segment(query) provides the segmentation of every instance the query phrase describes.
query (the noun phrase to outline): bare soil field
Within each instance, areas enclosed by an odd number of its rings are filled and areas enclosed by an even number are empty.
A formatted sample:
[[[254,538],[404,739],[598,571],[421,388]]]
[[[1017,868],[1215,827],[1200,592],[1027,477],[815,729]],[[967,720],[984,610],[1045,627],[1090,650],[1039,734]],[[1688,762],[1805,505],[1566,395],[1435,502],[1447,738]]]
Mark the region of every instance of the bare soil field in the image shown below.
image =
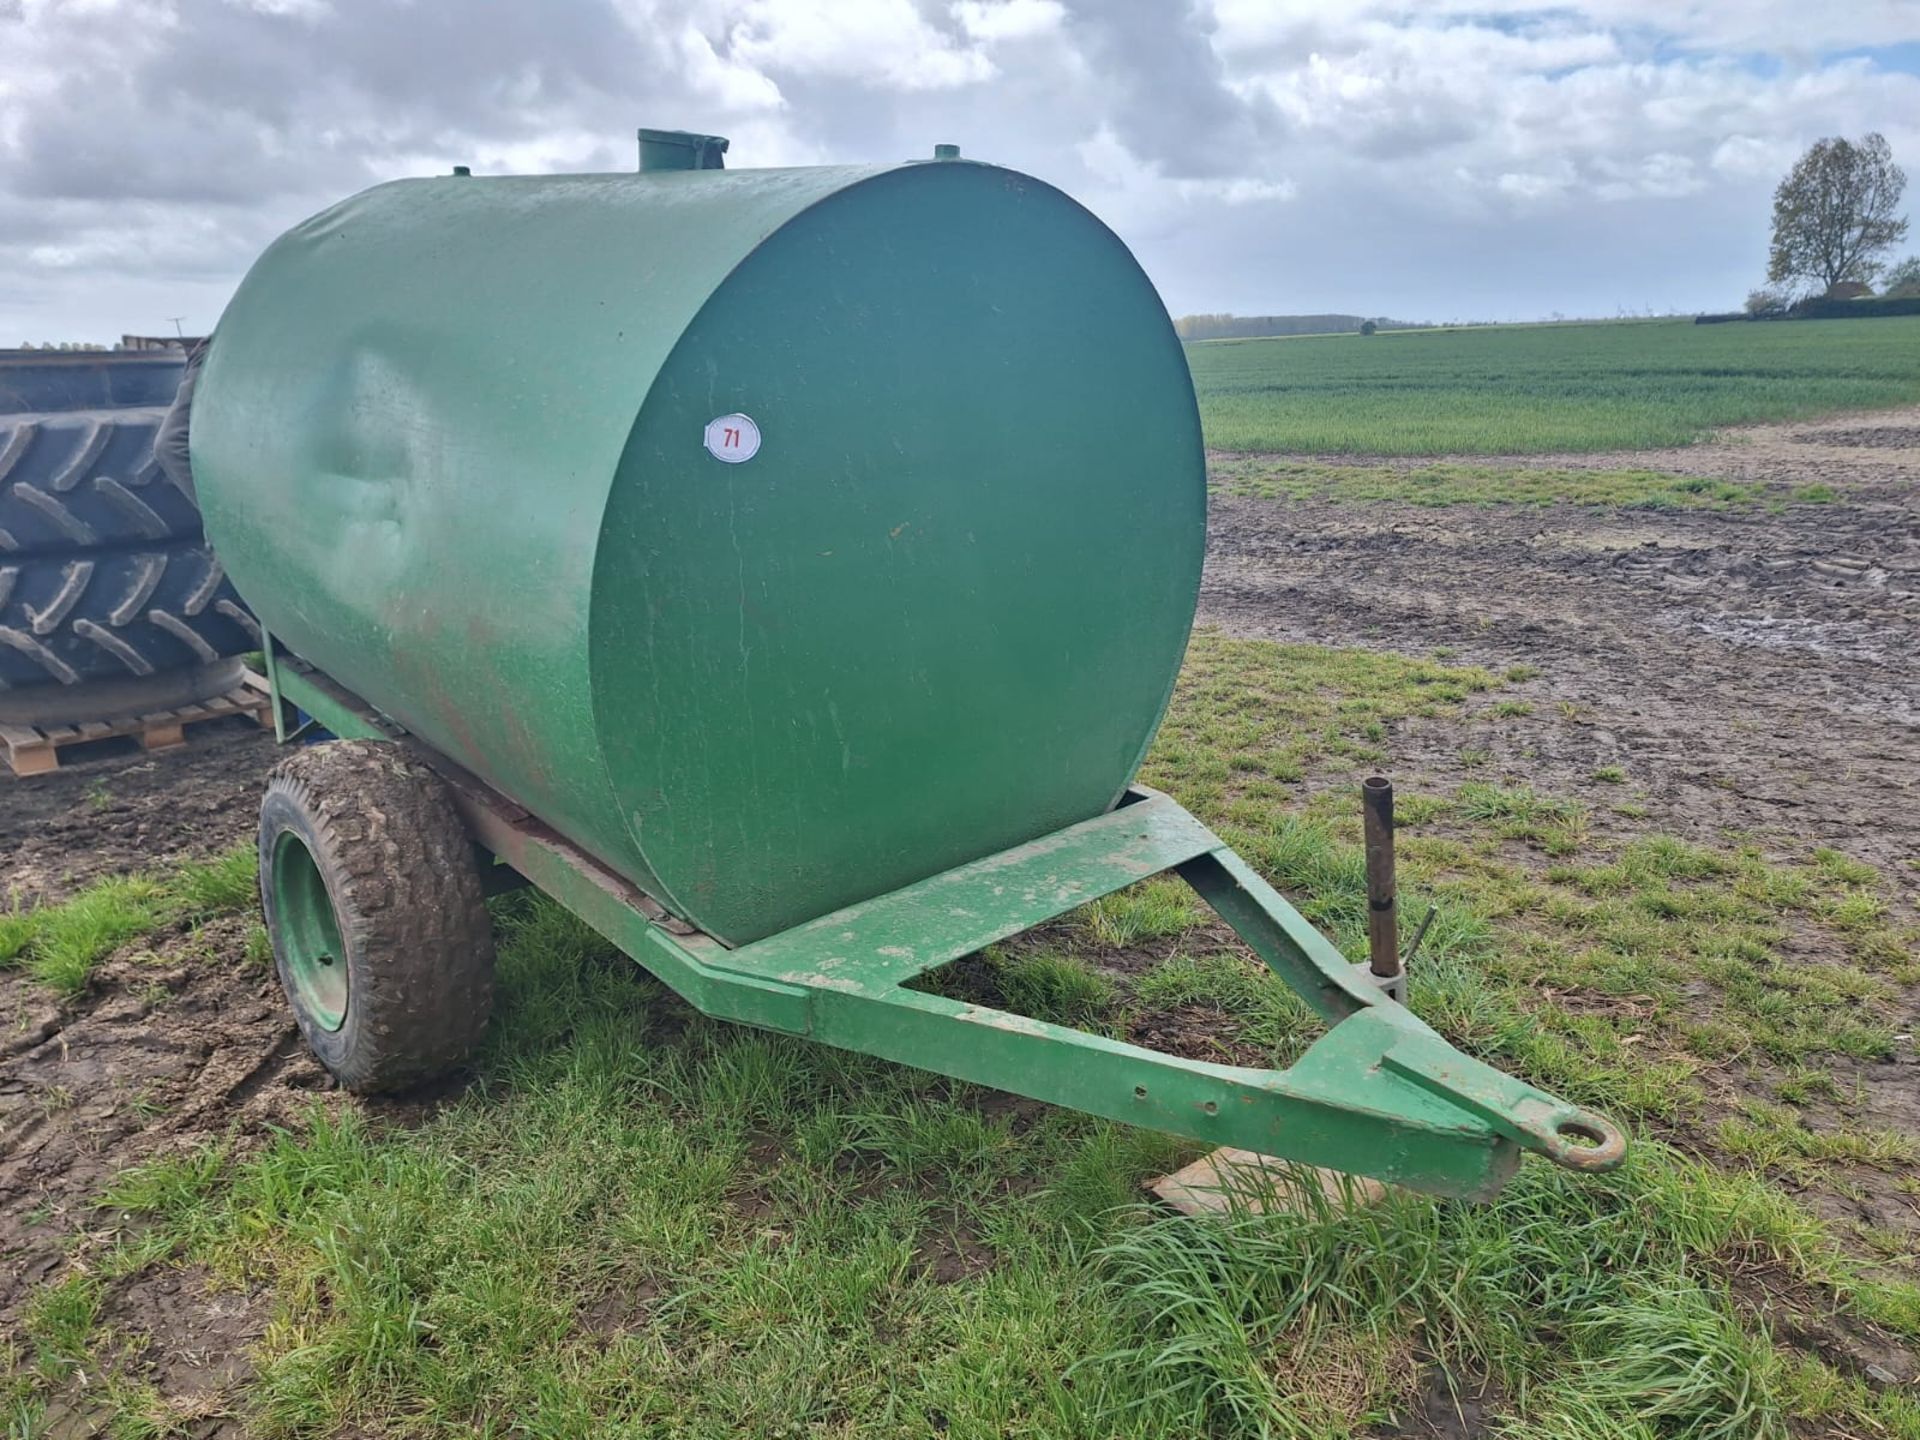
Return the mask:
[[[1751,843],[1782,855],[1829,844],[1880,869],[1913,919],[1920,877],[1920,410],[1820,424],[1757,428],[1682,451],[1501,460],[1567,468],[1652,467],[1758,485],[1781,501],[1716,508],[1625,510],[1216,498],[1200,621],[1229,635],[1398,652],[1522,675],[1501,691],[1508,715],[1409,718],[1392,735],[1393,778],[1408,791],[1441,790],[1493,776],[1585,802],[1599,832],[1657,830],[1708,845]],[[348,1106],[300,1045],[248,917],[235,916],[150,939],[104,964],[78,999],[60,1002],[20,971],[0,972],[0,1331],[17,1331],[31,1290],[63,1264],[105,1184],[126,1166],[222,1137],[250,1146],[315,1103]],[[271,737],[236,721],[165,757],[116,751],[25,783],[0,775],[0,896],[22,903],[64,899],[93,878],[221,851],[250,838],[261,781],[277,756]],[[144,1368],[187,1434],[242,1434],[228,1402],[270,1317],[261,1297],[205,1290],[192,1269],[160,1269],[112,1292],[104,1322],[149,1348]],[[1889,1130],[1920,1132],[1919,991],[1902,998],[1895,1059],[1858,1064],[1866,1121]],[[1207,1017],[1173,1009],[1135,1024],[1139,1039],[1185,1050]],[[1879,1225],[1914,1207],[1911,1195],[1876,1183],[1850,1201]],[[380,1124],[412,1125],[437,1102],[426,1096],[362,1107]],[[80,1407],[48,1411],[49,1433],[88,1433]],[[1897,1349],[1873,1361],[1902,1375],[1913,1357]],[[1816,483],[1835,495],[1820,504],[1789,498]]]
[[[1499,667],[1532,664],[1541,674],[1520,688],[1537,707],[1499,730],[1492,764],[1545,790],[1583,796],[1603,818],[1613,790],[1592,780],[1593,771],[1618,764],[1645,793],[1647,823],[1707,839],[1725,831],[1833,844],[1895,874],[1911,900],[1920,881],[1920,415],[1920,411],[1742,431],[1719,443],[1668,451],[1530,457],[1501,465],[1605,470],[1627,466],[1728,479],[1779,490],[1784,505],[1640,510],[1336,504],[1216,497],[1200,620],[1232,634],[1322,645],[1357,645]],[[1395,737],[1406,779],[1458,777],[1459,731],[1442,723]],[[1813,504],[1785,498],[1812,483],[1832,488],[1835,500]]]

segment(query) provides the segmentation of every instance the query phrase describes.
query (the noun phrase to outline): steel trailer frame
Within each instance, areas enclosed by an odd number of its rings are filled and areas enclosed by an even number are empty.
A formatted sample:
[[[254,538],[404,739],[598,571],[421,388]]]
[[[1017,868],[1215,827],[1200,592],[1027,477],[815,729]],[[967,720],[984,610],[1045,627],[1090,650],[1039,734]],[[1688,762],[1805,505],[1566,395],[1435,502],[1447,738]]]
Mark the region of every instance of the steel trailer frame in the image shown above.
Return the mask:
[[[1115,810],[731,950],[684,922],[529,813],[264,637],[277,737],[288,740],[287,706],[296,707],[336,736],[401,742],[442,776],[476,845],[571,911],[703,1014],[811,1039],[1112,1119],[1451,1196],[1486,1198],[1503,1186],[1528,1150],[1576,1171],[1608,1171],[1623,1162],[1627,1141],[1611,1122],[1459,1052],[1350,962],[1227,845],[1168,796],[1135,785]],[[905,986],[923,974],[1138,881],[1169,870],[1184,879],[1325,1022],[1328,1030],[1287,1070],[1261,1070],[1185,1058]]]

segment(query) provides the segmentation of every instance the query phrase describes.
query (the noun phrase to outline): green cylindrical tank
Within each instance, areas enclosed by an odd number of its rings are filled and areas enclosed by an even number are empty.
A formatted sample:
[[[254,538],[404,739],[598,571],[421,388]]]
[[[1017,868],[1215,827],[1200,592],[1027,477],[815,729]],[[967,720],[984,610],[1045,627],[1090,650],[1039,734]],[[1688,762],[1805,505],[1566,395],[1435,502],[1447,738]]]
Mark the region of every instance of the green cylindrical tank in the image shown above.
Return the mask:
[[[721,170],[722,141],[669,168],[631,174],[406,180],[359,194],[289,231],[255,263],[221,321],[196,395],[191,448],[208,530],[237,587],[274,636],[693,923],[741,944],[1106,810],[1132,777],[1168,700],[1194,614],[1204,541],[1204,466],[1196,406],[1182,351],[1150,282],[1112,232],[1061,192],[1019,173],[948,157],[880,168]]]

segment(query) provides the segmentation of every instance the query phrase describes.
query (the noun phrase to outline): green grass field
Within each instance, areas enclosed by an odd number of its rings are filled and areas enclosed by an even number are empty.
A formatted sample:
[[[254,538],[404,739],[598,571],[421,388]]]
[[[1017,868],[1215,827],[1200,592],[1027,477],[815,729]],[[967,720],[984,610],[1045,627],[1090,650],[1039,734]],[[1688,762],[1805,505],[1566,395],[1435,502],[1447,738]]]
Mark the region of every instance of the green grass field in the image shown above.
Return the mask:
[[[74,1229],[70,1263],[33,1297],[1,1397],[21,1435],[80,1392],[119,1437],[198,1433],[125,1357],[140,1348],[113,1297],[174,1270],[265,1317],[242,1413],[262,1436],[577,1436],[1334,1437],[1371,1435],[1443,1363],[1511,1440],[1778,1440],[1816,1432],[1920,1440],[1920,1400],[1774,1338],[1753,1292],[1920,1340],[1920,1287],[1895,1277],[1898,1239],[1866,1260],[1792,1195],[1842,1160],[1919,1191],[1914,1138],[1850,1124],[1830,1065],[1889,1052],[1881,998],[1915,971],[1874,869],[1827,850],[1784,863],[1662,836],[1598,839],[1581,805],[1492,780],[1401,798],[1406,903],[1440,907],[1415,973],[1414,1007],[1464,1048],[1634,1123],[1640,1148],[1619,1175],[1586,1179],[1534,1162],[1489,1206],[1395,1194],[1376,1207],[1194,1222],[1144,1205],[1138,1185],[1196,1147],[805,1043],[702,1020],[551,902],[523,894],[494,902],[502,948],[498,1012],[470,1089],[414,1128],[379,1125],[335,1095],[261,1150],[215,1142],[122,1174]],[[1406,723],[1498,723],[1527,667],[1506,674],[1385,654],[1227,639],[1200,634],[1144,776],[1204,816],[1354,956],[1364,955],[1365,895],[1352,782]],[[1308,1013],[1169,880],[1106,899],[947,978],[1029,1012],[1127,1035],[1143,1010],[1197,1014],[1232,1055],[1283,1062],[1313,1036]],[[245,908],[246,848],[223,861],[150,879],[134,898],[113,880],[17,925],[12,959],[71,989],[100,931]],[[1722,1067],[1755,1049],[1781,1069],[1772,1099],[1729,1106]],[[1804,968],[1776,958],[1793,937],[1822,937],[1833,958]],[[1115,949],[1159,955],[1143,972],[1101,969]],[[1694,1156],[1658,1143],[1660,1134],[1696,1137]]]
[[[1593,469],[1450,463],[1410,467],[1381,464],[1337,464],[1265,455],[1232,455],[1217,458],[1209,468],[1209,484],[1217,493],[1249,498],[1324,499],[1345,503],[1396,500],[1433,509],[1457,505],[1544,505],[1556,503],[1640,509],[1693,508],[1747,502],[1760,494],[1756,487],[1722,480],[1639,469]]]
[[[1580,452],[1686,445],[1716,427],[1894,405],[1920,400],[1920,318],[1696,326],[1687,321],[1503,327],[1199,343],[1187,346],[1209,447],[1227,451],[1406,455]]]

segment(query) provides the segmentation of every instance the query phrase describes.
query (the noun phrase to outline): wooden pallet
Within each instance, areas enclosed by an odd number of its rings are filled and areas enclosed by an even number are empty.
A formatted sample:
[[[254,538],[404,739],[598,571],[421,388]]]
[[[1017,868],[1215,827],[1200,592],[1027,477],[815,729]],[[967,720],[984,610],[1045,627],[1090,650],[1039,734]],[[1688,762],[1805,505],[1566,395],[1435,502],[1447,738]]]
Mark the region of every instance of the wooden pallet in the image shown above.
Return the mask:
[[[187,744],[187,728],[203,722],[244,714],[263,727],[272,725],[270,696],[264,679],[248,670],[240,686],[200,703],[133,716],[45,727],[0,724],[0,742],[12,771],[21,778],[53,771],[59,766],[61,750],[72,745],[120,736],[133,736],[147,751],[167,751]]]

